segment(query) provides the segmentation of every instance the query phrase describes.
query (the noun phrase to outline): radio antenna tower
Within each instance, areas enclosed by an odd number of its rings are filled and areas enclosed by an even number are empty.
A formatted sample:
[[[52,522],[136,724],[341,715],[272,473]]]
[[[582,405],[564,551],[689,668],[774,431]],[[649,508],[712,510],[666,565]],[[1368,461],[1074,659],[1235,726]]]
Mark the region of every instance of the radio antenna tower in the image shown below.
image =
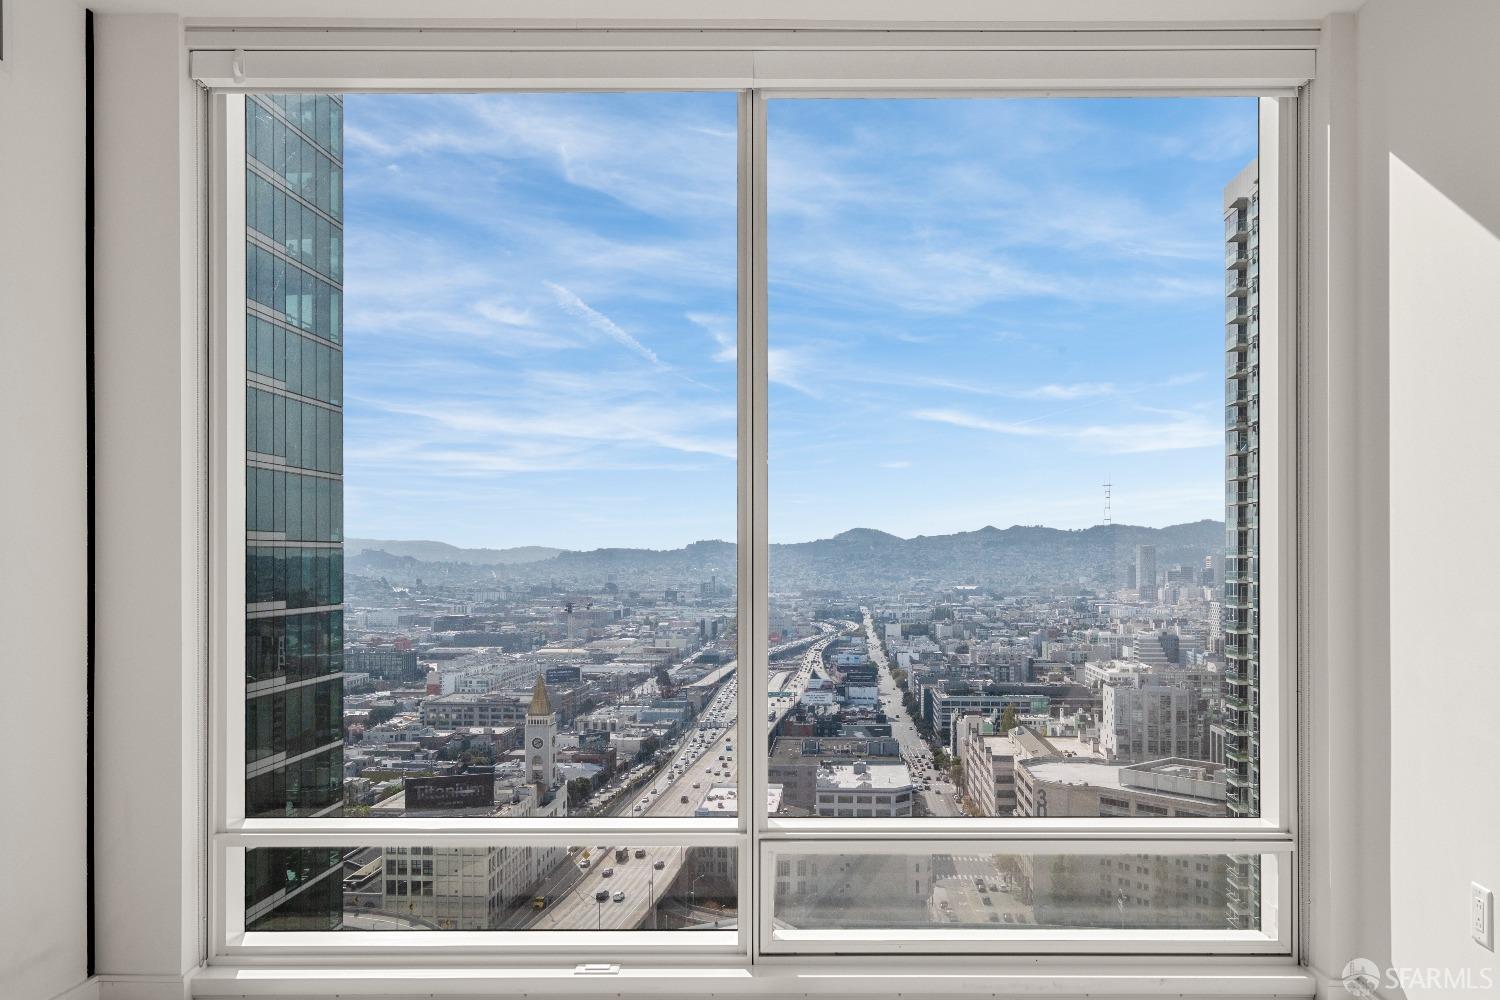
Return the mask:
[[[1108,481],[1103,485],[1104,491],[1104,515],[1103,524],[1107,527],[1112,524],[1111,511],[1111,491],[1112,483]]]

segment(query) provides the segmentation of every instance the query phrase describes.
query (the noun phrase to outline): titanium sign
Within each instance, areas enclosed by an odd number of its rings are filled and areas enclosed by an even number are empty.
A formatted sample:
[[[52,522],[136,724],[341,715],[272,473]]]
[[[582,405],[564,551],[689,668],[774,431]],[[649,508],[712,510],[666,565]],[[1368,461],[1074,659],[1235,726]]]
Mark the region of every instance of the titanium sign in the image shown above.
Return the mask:
[[[406,806],[408,811],[452,810],[494,807],[494,778],[492,774],[465,774],[435,777],[408,778],[405,783]]]

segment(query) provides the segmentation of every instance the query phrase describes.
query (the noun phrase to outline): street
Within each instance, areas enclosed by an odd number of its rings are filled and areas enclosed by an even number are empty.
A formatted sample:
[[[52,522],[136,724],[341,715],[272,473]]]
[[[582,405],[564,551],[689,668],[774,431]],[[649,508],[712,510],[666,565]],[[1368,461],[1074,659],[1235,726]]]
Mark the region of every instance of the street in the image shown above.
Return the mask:
[[[902,692],[896,684],[868,608],[861,608],[869,652],[877,667],[879,680],[879,698],[883,710],[891,721],[893,734],[899,742],[903,758],[911,769],[913,782],[918,785],[918,801],[930,816],[943,817],[960,816],[965,813],[957,799],[958,791],[951,783],[947,774],[938,772],[934,767],[931,749],[923,739],[903,703]]]

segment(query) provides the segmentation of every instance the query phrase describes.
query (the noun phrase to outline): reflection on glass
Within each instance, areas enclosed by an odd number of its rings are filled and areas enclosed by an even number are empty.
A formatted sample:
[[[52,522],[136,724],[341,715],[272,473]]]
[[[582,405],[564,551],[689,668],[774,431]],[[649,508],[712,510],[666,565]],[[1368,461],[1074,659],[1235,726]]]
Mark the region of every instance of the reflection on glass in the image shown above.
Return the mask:
[[[812,930],[962,928],[1025,930],[1057,928],[1219,930],[1258,929],[1262,921],[1257,902],[1252,910],[1251,893],[1257,893],[1263,859],[1258,856],[1041,854],[801,854],[773,853],[775,869],[774,921],[779,928]]]
[[[493,930],[707,930],[735,928],[737,917],[737,853],[733,848],[513,846],[500,847],[374,847],[307,850],[263,849],[246,853],[246,926],[248,930]],[[281,890],[274,905],[258,902],[254,887],[276,882]]]

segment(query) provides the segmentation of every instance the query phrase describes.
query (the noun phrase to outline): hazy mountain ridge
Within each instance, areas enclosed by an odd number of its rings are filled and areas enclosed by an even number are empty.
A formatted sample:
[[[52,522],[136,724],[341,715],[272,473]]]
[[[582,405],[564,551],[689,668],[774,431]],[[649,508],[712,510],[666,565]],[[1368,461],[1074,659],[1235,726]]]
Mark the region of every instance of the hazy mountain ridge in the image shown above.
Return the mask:
[[[525,546],[502,549],[458,547],[445,542],[422,540],[393,540],[349,538],[343,543],[346,557],[356,556],[365,551],[382,551],[392,556],[409,557],[418,561],[439,563],[450,562],[483,565],[508,565],[535,562],[554,557],[565,550],[543,546]]]
[[[854,528],[825,539],[769,546],[774,587],[864,589],[874,586],[899,589],[916,581],[975,584],[1006,587],[1079,583],[1119,584],[1139,544],[1156,545],[1158,568],[1180,563],[1199,565],[1208,553],[1223,551],[1224,525],[1220,521],[1205,520],[1160,528],[1114,525],[1075,530],[1020,525],[1002,530],[989,525],[971,532],[904,538],[874,529]],[[557,582],[584,587],[614,582],[626,589],[666,587],[692,588],[715,577],[722,584],[733,584],[736,545],[723,541],[701,541],[673,550],[614,548],[580,551],[533,548],[501,550],[461,549],[441,543],[360,541],[358,552],[346,545],[346,573],[432,581],[487,580],[502,584]],[[415,546],[434,546],[449,559],[425,560],[410,554]],[[489,562],[456,557],[491,553],[508,556],[510,562]],[[522,561],[510,555],[519,552],[553,552],[550,556]]]

